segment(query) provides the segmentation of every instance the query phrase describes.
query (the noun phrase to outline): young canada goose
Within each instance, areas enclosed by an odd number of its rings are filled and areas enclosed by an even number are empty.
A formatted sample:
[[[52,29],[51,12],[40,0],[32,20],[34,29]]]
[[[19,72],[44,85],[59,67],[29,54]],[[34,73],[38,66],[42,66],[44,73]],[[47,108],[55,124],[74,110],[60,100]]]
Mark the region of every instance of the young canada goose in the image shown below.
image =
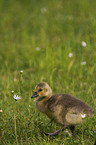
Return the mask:
[[[94,112],[94,110],[85,103],[79,99],[69,94],[56,94],[52,95],[52,91],[48,84],[45,82],[40,82],[35,88],[35,92],[32,96],[31,98],[33,98],[37,97],[36,104],[37,109],[41,112],[45,114],[53,121],[57,123],[58,123],[63,126],[62,128],[52,133],[48,133],[43,131],[45,134],[50,135],[55,135],[59,133],[62,130],[69,126],[73,135],[75,135],[74,130],[75,132],[75,125],[78,124],[82,123],[83,119],[88,116],[91,116]]]

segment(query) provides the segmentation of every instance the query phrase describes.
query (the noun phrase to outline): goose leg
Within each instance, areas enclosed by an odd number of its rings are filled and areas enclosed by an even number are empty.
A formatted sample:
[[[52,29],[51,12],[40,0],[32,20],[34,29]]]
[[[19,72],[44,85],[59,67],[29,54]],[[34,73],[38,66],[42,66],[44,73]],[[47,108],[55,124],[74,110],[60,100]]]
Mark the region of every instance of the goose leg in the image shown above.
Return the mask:
[[[59,134],[60,131],[65,129],[67,126],[63,126],[63,127],[51,133],[48,133],[44,131],[41,131],[46,135],[52,135],[50,136],[55,135]]]

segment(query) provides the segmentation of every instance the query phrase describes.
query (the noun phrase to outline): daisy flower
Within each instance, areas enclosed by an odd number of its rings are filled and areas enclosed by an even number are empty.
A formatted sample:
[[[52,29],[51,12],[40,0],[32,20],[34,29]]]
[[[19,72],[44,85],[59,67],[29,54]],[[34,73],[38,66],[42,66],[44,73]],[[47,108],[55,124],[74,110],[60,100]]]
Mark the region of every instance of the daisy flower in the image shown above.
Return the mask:
[[[86,47],[87,46],[86,42],[82,41],[81,43],[83,47]]]
[[[16,95],[15,95],[12,97],[16,100],[20,100],[22,98],[20,96]]]
[[[64,131],[67,133],[68,133],[69,137],[70,135],[70,134],[68,130]]]
[[[73,56],[72,52],[71,54],[70,52],[68,56],[71,58]]]
[[[14,92],[12,89],[11,93],[13,94]]]
[[[36,47],[36,51],[40,51],[40,47]]]
[[[1,108],[0,112],[2,113],[3,111]]]
[[[23,71],[23,70],[21,70],[20,72],[22,75]]]
[[[84,61],[83,60],[82,65],[86,65],[86,61]]]
[[[46,8],[41,8],[41,13],[44,13],[48,10]]]
[[[84,119],[86,116],[86,114],[81,114],[82,119]]]

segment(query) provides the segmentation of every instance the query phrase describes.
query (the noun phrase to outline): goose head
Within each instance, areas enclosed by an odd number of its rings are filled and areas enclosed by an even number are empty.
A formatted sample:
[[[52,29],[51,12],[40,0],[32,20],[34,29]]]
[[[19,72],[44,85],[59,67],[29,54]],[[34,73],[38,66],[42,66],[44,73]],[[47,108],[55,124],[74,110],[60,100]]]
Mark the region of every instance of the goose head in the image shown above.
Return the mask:
[[[43,82],[39,83],[35,88],[35,91],[33,95],[30,97],[33,98],[38,97],[39,98],[43,97],[50,98],[52,94],[52,91],[49,85],[45,82]]]

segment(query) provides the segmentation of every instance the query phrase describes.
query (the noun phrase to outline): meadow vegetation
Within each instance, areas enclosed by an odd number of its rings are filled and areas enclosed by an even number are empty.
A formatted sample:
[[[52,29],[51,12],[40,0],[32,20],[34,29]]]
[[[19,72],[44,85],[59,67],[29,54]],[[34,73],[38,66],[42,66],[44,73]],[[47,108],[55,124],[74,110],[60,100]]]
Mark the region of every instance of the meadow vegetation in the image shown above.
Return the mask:
[[[46,81],[51,87],[54,93],[69,93],[81,99],[87,103],[96,110],[96,9],[96,0],[79,0],[81,1],[73,0],[48,0],[22,0],[24,1],[16,0],[10,0],[6,1],[4,0],[0,0],[0,141],[2,145],[31,145],[29,144],[36,145],[40,144],[45,145],[93,145],[96,139],[96,112],[93,117],[88,119],[82,124],[77,126],[76,131],[76,137],[74,138],[70,136],[63,131],[58,136],[52,137],[44,135],[39,132],[43,130],[49,132],[53,131],[61,127],[61,126],[55,124],[51,125],[45,125],[50,121],[47,117],[36,110],[35,105],[35,100],[30,99],[32,94],[33,94],[35,85],[42,81]],[[22,98],[17,101],[12,97],[16,94]],[[84,41],[86,45],[82,45],[82,41]],[[24,71],[20,73],[21,69]]]

